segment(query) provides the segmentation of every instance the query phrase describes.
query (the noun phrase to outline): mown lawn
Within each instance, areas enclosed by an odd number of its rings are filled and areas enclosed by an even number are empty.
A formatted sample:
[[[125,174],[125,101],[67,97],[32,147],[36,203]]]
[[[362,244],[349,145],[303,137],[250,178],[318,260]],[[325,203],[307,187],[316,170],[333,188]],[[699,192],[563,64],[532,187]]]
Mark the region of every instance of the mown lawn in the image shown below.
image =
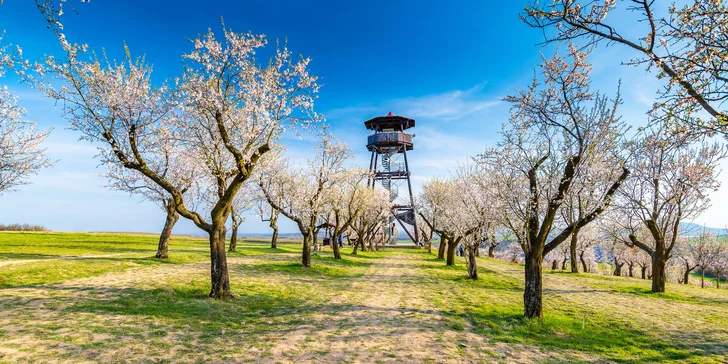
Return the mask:
[[[393,250],[344,255],[344,260],[334,260],[329,251],[315,252],[310,270],[299,267],[300,245],[283,244],[271,250],[264,241],[242,241],[237,252],[229,254],[231,282],[236,298],[224,302],[206,298],[209,289],[207,240],[176,237],[170,245],[170,261],[152,259],[156,246],[156,236],[112,234],[0,233],[0,262],[25,261],[0,267],[0,362],[33,362],[51,359],[74,361],[224,362],[664,362],[720,363],[728,361],[728,291],[670,284],[666,294],[649,294],[649,282],[638,279],[545,271],[545,317],[542,321],[522,319],[522,266],[488,259],[479,260],[481,280],[468,280],[463,260],[452,268],[421,250]]]

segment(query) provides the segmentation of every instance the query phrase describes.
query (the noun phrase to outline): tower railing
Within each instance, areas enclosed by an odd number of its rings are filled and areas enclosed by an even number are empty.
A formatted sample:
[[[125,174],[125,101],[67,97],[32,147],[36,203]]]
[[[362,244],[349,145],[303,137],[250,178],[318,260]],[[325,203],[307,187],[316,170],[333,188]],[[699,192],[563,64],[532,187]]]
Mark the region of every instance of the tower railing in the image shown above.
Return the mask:
[[[368,136],[368,146],[381,146],[412,145],[412,135],[402,132],[378,132]]]

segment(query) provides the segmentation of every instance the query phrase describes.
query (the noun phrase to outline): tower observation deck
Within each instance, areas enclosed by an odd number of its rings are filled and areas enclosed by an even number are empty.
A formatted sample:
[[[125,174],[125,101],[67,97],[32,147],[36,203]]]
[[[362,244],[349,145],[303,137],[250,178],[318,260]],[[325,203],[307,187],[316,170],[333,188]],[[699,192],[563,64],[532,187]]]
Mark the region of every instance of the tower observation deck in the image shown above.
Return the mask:
[[[404,132],[415,126],[415,120],[402,116],[397,116],[390,113],[386,116],[376,117],[365,122],[366,128],[375,132],[368,137],[367,148],[372,153],[369,168],[372,172],[372,177],[369,181],[369,186],[373,188],[378,183],[389,193],[392,204],[392,213],[387,219],[384,232],[389,244],[395,244],[398,240],[398,231],[395,220],[416,245],[419,241],[418,230],[416,224],[414,200],[412,192],[407,152],[413,150],[413,135]],[[402,186],[405,193],[399,194]]]

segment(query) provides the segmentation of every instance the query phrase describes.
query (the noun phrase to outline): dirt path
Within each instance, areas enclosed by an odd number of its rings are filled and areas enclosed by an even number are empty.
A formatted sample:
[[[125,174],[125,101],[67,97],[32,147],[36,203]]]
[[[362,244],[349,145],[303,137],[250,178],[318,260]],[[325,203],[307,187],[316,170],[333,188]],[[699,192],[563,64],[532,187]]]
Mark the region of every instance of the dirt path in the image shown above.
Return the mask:
[[[428,301],[427,294],[415,281],[427,278],[416,265],[420,259],[392,254],[375,262],[363,276],[351,282],[349,288],[331,300],[324,311],[314,316],[315,320],[309,324],[301,326],[284,340],[277,343],[271,352],[270,362],[348,362],[363,363],[386,362],[410,362],[414,363],[431,362],[478,362],[489,361],[479,349],[483,344],[483,338],[464,331],[456,331],[448,327],[443,313]]]
[[[116,253],[114,254],[97,255],[77,256],[62,256],[55,258],[31,259],[12,260],[0,262],[0,267],[9,265],[14,264],[18,264],[38,262],[44,261],[67,260],[95,259],[102,258],[112,257],[126,255],[130,255],[127,253]]]

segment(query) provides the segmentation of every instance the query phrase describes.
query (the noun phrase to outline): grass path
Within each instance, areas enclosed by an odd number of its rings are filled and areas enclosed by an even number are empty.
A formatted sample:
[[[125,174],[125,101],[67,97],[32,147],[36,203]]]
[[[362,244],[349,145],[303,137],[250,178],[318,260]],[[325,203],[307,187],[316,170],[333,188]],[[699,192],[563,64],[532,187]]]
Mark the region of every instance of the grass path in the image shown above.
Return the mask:
[[[459,332],[453,330],[444,323],[442,313],[427,300],[427,293],[413,288],[417,286],[415,281],[422,279],[423,274],[416,266],[415,257],[409,256],[390,255],[374,262],[364,275],[350,282],[347,289],[327,302],[311,323],[301,327],[273,348],[272,362],[285,359],[295,362],[319,361],[324,353],[326,362],[352,361],[365,363],[384,362],[462,362],[464,358],[477,359],[478,353],[460,346]]]

